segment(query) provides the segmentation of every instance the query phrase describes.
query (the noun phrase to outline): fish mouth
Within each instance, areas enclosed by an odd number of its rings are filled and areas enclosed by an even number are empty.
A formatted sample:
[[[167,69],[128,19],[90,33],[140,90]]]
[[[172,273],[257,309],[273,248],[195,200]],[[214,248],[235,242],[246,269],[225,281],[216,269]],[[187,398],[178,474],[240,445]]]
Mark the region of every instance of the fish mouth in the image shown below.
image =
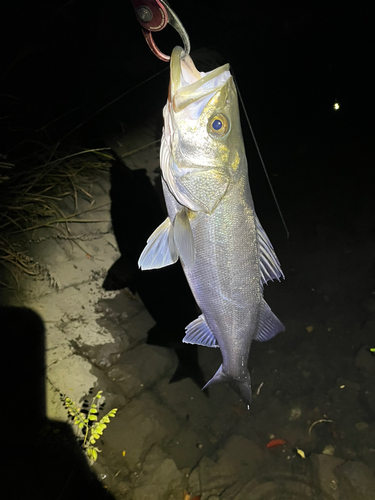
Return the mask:
[[[173,103],[173,107],[176,112],[184,108],[190,104],[214,93],[227,82],[231,75],[229,71],[229,64],[226,64],[206,73],[197,70],[192,59],[181,47],[178,46],[173,49],[170,62],[170,85],[169,100]]]
[[[196,68],[194,63],[190,55],[186,54],[182,48],[183,47],[176,46],[173,51],[171,57],[170,63],[171,71],[171,83],[174,87],[174,91],[177,91],[180,87],[186,86],[199,80],[202,76]]]

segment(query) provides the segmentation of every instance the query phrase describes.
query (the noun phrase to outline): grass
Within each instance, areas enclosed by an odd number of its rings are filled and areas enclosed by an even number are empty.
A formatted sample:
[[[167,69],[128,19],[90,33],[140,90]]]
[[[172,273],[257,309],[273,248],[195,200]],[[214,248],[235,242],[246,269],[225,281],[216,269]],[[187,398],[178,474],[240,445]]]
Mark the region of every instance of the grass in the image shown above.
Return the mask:
[[[112,159],[106,148],[83,150],[60,156],[57,150],[52,152],[46,151],[49,157],[36,162],[34,157],[28,157],[19,160],[19,164],[7,164],[7,170],[5,175],[0,172],[0,231],[13,234],[29,230],[42,220],[52,217],[61,223],[61,217],[65,218],[58,207],[58,203],[68,196],[73,196],[77,208],[78,195],[82,193],[89,198],[93,197],[79,184],[84,180],[108,168],[108,160]]]
[[[93,179],[107,170],[112,159],[109,148],[87,149],[72,147],[62,147],[59,143],[52,146],[30,141],[24,156],[19,155],[10,161],[4,155],[0,156],[0,265],[7,270],[7,275],[12,277],[15,287],[10,286],[6,279],[0,280],[0,286],[18,289],[18,276],[23,274],[36,278],[48,278],[53,287],[53,280],[48,277],[48,270],[31,259],[22,248],[19,236],[42,227],[53,228],[59,236],[74,240],[70,233],[69,225],[73,223],[95,222],[91,219],[87,220],[81,216],[101,207],[95,205],[92,196],[85,187],[88,179]],[[73,198],[75,210],[71,213],[64,214],[59,206],[66,197]],[[83,197],[91,202],[89,208],[82,211],[78,211],[78,198]]]

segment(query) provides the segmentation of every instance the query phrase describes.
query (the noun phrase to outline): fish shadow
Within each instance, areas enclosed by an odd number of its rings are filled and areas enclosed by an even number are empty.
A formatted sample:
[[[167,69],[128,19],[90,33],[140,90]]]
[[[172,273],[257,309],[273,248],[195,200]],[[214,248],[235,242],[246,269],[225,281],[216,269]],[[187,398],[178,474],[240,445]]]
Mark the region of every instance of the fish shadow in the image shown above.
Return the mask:
[[[165,219],[167,215],[165,210],[160,177],[156,179],[156,187],[154,188],[144,169],[131,170],[118,158],[112,162],[111,173],[111,187],[110,192],[112,225],[121,256],[110,268],[103,283],[103,288],[108,291],[129,288],[133,294],[137,292],[148,311],[157,324],[148,331],[147,344],[174,349],[178,359],[178,367],[170,380],[170,384],[188,377],[201,388],[205,385],[205,380],[198,361],[198,345],[184,344],[182,340],[185,334],[185,327],[197,317],[200,313],[185,277],[180,262],[157,270],[141,271],[138,267],[138,259],[150,235]],[[208,395],[207,390],[203,392]]]

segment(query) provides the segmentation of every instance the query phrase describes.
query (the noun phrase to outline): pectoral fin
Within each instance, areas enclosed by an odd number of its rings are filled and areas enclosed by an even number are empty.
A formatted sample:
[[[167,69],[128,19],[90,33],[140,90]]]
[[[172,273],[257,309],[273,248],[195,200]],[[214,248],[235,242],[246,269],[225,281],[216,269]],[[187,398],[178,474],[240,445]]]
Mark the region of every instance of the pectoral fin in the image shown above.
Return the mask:
[[[180,256],[184,264],[188,267],[194,264],[195,255],[193,234],[191,228],[187,211],[184,207],[177,213],[173,224],[174,234],[174,241],[177,247]]]
[[[174,241],[173,228],[169,216],[152,234],[147,241],[147,244],[142,253],[138,261],[138,266],[143,270],[155,269],[164,267],[175,263],[178,259],[178,252]]]

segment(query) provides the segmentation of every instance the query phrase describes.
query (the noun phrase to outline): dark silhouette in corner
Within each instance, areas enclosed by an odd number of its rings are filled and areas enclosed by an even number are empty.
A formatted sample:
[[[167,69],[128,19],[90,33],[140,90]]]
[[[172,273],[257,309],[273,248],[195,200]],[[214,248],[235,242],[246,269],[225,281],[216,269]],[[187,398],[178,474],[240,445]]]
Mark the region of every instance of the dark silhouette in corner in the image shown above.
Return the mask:
[[[3,472],[2,491],[5,498],[19,499],[32,498],[40,500],[67,500],[88,498],[96,500],[114,500],[112,495],[102,485],[90,467],[69,424],[51,420],[46,417],[45,386],[45,331],[43,322],[37,313],[27,308],[13,307],[0,307],[0,322],[3,341],[7,347],[2,364],[4,369],[2,392],[3,409],[2,414],[2,442]]]
[[[156,324],[148,333],[147,343],[174,349],[179,361],[177,369],[170,382],[174,382],[189,377],[201,388],[206,384],[198,362],[198,346],[182,343],[186,326],[200,314],[179,262],[160,270],[142,271],[138,269],[138,259],[150,235],[163,221],[166,217],[157,193],[147,175],[145,170],[131,170],[118,159],[112,162],[111,175],[111,213],[114,232],[121,256],[111,267],[103,284],[104,290],[116,290],[127,287],[134,293],[137,292]],[[160,177],[158,189],[161,193]]]

